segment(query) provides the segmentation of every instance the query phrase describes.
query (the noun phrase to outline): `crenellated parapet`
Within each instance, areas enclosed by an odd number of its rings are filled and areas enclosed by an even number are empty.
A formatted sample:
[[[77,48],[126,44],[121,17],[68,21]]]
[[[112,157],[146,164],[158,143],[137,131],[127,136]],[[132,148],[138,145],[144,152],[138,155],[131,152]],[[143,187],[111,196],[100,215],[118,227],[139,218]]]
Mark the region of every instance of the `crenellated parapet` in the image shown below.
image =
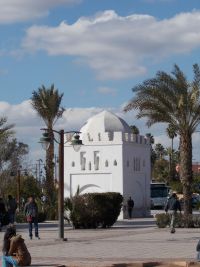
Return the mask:
[[[89,133],[85,133],[81,134],[81,138],[83,141],[83,143],[93,143],[91,142],[100,143],[117,143],[134,143],[150,145],[149,139],[148,137],[140,135],[132,134],[133,133],[114,132],[105,132],[103,133],[93,134]]]

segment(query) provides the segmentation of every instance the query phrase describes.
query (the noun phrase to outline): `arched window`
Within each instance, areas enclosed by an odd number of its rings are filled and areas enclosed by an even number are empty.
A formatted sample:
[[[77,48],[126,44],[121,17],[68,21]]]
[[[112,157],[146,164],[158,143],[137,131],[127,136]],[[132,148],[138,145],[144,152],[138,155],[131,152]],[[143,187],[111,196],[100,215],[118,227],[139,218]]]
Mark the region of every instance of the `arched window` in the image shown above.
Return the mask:
[[[95,170],[99,170],[100,160],[99,151],[94,151],[94,166]]]
[[[75,167],[75,162],[73,161],[71,165],[73,167]]]
[[[108,167],[109,165],[109,163],[107,159],[105,162],[105,167]]]
[[[85,159],[86,152],[80,152],[80,158],[81,170],[85,170],[86,168],[86,157]]]
[[[115,159],[113,165],[116,166],[117,166],[117,161]]]

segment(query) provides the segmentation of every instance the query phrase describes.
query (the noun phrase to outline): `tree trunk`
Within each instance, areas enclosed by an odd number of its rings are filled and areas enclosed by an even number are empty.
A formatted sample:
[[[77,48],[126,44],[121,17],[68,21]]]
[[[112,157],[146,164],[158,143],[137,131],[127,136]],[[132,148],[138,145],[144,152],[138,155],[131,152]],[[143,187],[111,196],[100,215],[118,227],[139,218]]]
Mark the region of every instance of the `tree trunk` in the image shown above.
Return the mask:
[[[192,171],[192,135],[187,130],[186,132],[180,134],[180,176],[181,182],[183,186],[184,207],[184,215],[187,216],[192,213],[192,182],[193,178]]]
[[[171,138],[171,148],[170,163],[170,178],[172,182],[174,179],[174,169],[173,154],[173,138]]]
[[[47,198],[50,205],[53,204],[54,200],[54,164],[54,142],[53,137],[54,139],[54,134],[52,130],[53,129],[49,129],[52,141],[50,143],[49,147],[46,152],[46,177],[45,186]]]

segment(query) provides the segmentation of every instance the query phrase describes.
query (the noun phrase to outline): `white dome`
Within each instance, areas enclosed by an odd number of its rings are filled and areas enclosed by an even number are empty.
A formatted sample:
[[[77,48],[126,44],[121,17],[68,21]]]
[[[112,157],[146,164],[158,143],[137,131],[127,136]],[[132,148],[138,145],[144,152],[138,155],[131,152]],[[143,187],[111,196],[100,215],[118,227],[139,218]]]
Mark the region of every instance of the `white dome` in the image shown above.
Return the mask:
[[[81,128],[80,132],[84,134],[98,135],[99,133],[112,132],[117,132],[130,133],[132,132],[130,127],[129,126],[123,119],[112,113],[107,111],[103,111],[98,114],[94,116],[89,119],[88,120],[85,125]]]

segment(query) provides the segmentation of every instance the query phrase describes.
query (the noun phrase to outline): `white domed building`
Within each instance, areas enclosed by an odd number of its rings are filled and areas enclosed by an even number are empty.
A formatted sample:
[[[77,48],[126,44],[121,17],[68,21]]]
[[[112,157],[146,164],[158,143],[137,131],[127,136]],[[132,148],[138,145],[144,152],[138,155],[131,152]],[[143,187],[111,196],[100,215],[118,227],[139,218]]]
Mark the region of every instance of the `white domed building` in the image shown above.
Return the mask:
[[[65,197],[73,196],[79,186],[81,194],[91,192],[120,192],[124,198],[124,205],[126,206],[127,199],[131,196],[135,203],[133,216],[148,216],[150,208],[150,183],[151,173],[150,150],[149,141],[144,137],[140,135],[134,135],[128,125],[124,120],[112,113],[107,111],[103,111],[89,119],[80,131],[83,144],[78,151],[75,151],[69,142],[65,144],[65,193]],[[128,217],[125,207],[120,215],[120,219]]]

